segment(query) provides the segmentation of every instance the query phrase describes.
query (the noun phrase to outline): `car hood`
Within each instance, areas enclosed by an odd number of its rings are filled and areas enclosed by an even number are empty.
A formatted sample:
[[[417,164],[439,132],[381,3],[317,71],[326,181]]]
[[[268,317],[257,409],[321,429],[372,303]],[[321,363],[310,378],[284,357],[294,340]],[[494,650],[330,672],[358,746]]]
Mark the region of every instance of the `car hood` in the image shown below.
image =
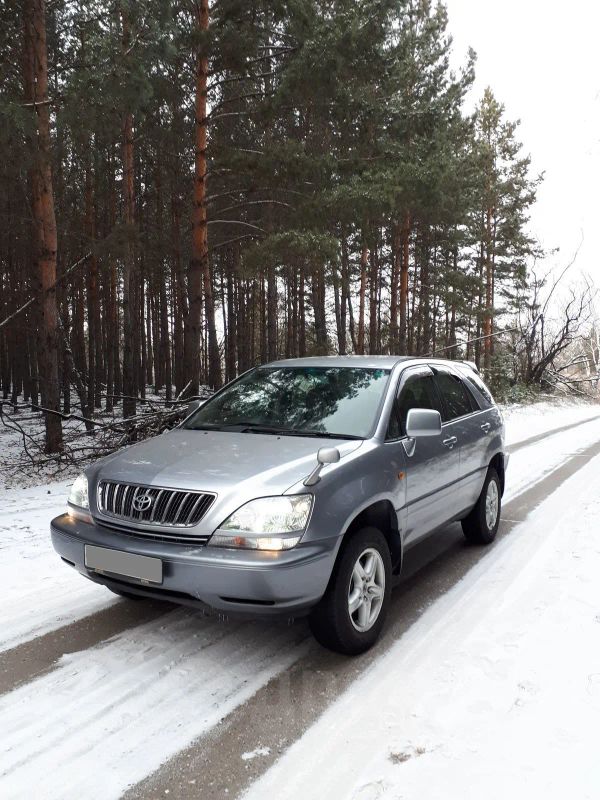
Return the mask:
[[[240,495],[251,494],[255,496],[282,493],[309,474],[316,464],[316,453],[322,446],[337,447],[342,458],[361,446],[362,440],[319,438],[248,433],[176,429],[167,433],[127,448],[103,460],[95,476],[96,480],[105,479],[171,488],[193,489],[222,494],[234,489]]]

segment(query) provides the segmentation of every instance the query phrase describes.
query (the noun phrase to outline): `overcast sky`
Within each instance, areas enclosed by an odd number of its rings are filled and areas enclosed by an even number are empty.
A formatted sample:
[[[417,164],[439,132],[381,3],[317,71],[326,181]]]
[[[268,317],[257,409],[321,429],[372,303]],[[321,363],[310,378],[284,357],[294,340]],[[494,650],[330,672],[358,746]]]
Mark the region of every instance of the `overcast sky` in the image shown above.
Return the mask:
[[[568,3],[536,0],[446,0],[449,17],[449,28],[454,40],[454,58],[461,60],[470,45],[477,53],[475,101],[481,96],[486,85],[490,85],[499,100],[505,104],[508,119],[520,119],[519,138],[532,157],[532,170],[546,173],[532,216],[531,230],[546,249],[560,247],[560,252],[550,260],[553,265],[566,264],[572,257],[583,235],[584,240],[576,262],[577,268],[593,277],[596,285],[600,286],[600,153],[600,8],[595,0],[572,0]]]

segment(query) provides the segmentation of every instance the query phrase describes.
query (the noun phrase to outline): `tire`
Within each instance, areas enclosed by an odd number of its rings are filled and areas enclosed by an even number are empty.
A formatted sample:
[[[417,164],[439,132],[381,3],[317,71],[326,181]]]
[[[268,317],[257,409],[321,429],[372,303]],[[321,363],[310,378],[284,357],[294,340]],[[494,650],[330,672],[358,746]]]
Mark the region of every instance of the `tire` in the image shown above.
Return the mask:
[[[111,587],[107,586],[107,588],[113,593],[128,600],[141,601],[147,598],[143,597],[143,596],[128,592],[124,590]]]
[[[489,467],[485,481],[477,503],[469,514],[461,523],[464,535],[469,542],[475,544],[491,544],[495,539],[499,525],[501,510],[501,488],[498,473],[494,468]]]
[[[331,650],[348,655],[356,655],[366,651],[376,642],[383,627],[390,602],[392,565],[390,552],[386,539],[379,529],[372,527],[364,527],[351,534],[342,545],[325,595],[310,614],[309,623],[312,633],[321,645]],[[350,607],[351,598],[355,609],[352,613]],[[369,567],[367,574],[363,567]]]

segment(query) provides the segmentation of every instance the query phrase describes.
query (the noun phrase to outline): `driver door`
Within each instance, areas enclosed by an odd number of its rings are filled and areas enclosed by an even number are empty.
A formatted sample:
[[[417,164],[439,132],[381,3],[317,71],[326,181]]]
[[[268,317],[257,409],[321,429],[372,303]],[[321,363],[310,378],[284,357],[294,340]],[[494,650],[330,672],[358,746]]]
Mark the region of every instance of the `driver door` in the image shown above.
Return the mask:
[[[459,446],[443,433],[439,436],[427,437],[409,440],[406,435],[406,418],[409,410],[413,408],[433,409],[442,413],[442,403],[436,387],[432,370],[425,365],[408,369],[402,374],[388,431],[388,440],[396,442],[398,447],[403,447],[405,452],[405,535],[404,540],[406,544],[412,544],[436,528],[453,518],[459,511],[456,490],[460,475]]]

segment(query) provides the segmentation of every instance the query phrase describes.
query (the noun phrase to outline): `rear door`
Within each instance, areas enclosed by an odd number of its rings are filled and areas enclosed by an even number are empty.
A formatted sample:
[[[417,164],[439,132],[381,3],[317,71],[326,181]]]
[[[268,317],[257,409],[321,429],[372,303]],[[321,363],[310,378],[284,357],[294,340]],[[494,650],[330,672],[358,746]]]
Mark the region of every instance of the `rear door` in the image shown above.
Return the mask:
[[[426,365],[406,369],[401,375],[395,405],[388,428],[387,447],[402,447],[406,453],[405,488],[405,543],[413,543],[456,515],[456,488],[460,475],[459,448],[452,443],[446,442],[447,436],[422,437],[415,441],[409,440],[406,435],[406,417],[410,408],[426,408],[438,410],[442,414],[443,408],[436,387],[432,370]]]
[[[503,424],[501,416],[487,387],[476,373],[468,367],[463,368],[457,367],[457,372],[475,400],[477,411],[468,418],[469,425],[465,435],[466,445],[461,448],[461,479],[466,485],[465,487],[471,508],[475,503],[481,492],[490,461],[501,443]]]
[[[477,490],[482,462],[482,441],[485,435],[480,425],[484,424],[484,419],[479,419],[480,409],[473,395],[469,390],[458,373],[449,368],[434,366],[435,381],[443,403],[442,419],[443,441],[455,441],[454,446],[460,457],[459,479],[456,484],[455,513],[460,514],[471,509],[477,498],[482,486]]]

